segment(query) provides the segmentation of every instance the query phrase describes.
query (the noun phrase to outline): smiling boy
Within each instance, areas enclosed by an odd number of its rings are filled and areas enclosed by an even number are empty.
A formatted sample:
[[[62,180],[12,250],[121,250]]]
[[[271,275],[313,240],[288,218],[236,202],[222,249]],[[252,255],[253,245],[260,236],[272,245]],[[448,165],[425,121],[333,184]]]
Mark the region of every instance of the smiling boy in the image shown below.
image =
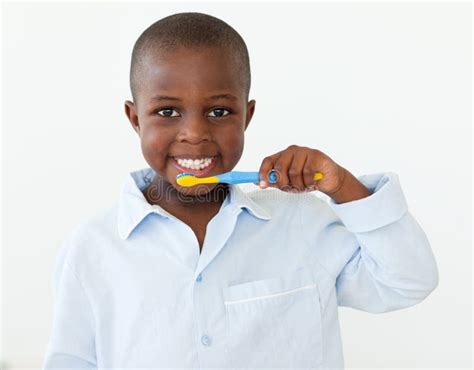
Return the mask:
[[[142,33],[134,46],[130,76],[133,101],[125,101],[125,112],[140,140],[143,156],[150,167],[131,172],[125,182],[117,204],[76,227],[66,238],[58,255],[54,279],[55,307],[53,328],[43,368],[171,368],[344,368],[338,317],[338,305],[375,313],[387,312],[415,305],[425,299],[438,285],[438,270],[426,235],[409,212],[397,175],[391,172],[356,177],[318,149],[292,145],[263,159],[259,171],[262,188],[271,169],[277,170],[278,182],[249,193],[232,184],[209,184],[186,188],[175,183],[176,176],[184,171],[203,176],[232,171],[241,157],[244,146],[244,134],[255,112],[255,100],[249,100],[250,72],[248,53],[244,42],[235,30],[220,19],[201,13],[179,13],[159,20]],[[327,203],[308,192],[320,190],[331,198]],[[312,175],[318,170],[324,174],[323,180],[314,181]]]

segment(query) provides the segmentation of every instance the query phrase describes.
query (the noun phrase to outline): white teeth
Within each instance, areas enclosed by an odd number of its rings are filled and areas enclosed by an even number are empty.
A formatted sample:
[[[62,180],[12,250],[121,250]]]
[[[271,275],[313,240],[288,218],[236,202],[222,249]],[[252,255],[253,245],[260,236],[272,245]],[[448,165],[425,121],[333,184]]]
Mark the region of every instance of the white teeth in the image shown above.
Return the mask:
[[[175,160],[181,165],[181,166],[192,169],[196,170],[203,169],[209,166],[213,159],[213,158],[208,157],[210,158],[194,159],[196,160],[190,159],[182,159],[180,158]]]

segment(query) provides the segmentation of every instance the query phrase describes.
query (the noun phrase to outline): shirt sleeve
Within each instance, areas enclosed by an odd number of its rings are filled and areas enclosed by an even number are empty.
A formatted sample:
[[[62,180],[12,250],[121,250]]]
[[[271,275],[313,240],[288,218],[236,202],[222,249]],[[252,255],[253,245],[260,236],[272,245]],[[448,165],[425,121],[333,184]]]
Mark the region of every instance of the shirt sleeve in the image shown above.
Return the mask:
[[[74,241],[70,235],[63,243],[57,255],[53,279],[53,286],[54,306],[52,330],[42,369],[70,369],[74,368],[89,369],[96,369],[95,338],[95,323],[92,308],[85,291],[77,275],[67,259],[67,253],[73,245]]]
[[[318,234],[315,247],[318,263],[323,266],[335,280],[338,305],[345,306],[372,313],[379,313],[396,310],[415,305],[425,299],[438,286],[438,272],[437,265],[426,234],[408,210],[408,206],[397,175],[391,172],[361,176],[357,178],[374,194],[359,200],[338,204],[329,198],[328,204],[332,212],[322,231]]]

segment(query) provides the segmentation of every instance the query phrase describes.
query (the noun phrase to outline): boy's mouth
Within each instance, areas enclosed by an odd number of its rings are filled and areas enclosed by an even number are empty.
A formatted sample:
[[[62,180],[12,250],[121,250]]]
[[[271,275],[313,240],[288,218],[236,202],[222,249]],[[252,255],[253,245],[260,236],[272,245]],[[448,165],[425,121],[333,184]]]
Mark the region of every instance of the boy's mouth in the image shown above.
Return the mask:
[[[184,172],[193,174],[197,176],[204,176],[208,174],[215,167],[218,160],[219,155],[213,156],[197,156],[184,155],[180,156],[171,157],[173,164],[180,172]]]

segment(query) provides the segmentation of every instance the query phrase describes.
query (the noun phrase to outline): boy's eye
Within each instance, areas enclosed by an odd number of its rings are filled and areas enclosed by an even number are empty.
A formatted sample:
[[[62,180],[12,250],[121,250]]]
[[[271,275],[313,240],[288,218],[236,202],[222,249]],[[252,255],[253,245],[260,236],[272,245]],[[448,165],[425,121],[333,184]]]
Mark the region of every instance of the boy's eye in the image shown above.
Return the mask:
[[[172,108],[166,108],[159,110],[157,113],[162,116],[167,117],[176,117],[176,115],[170,115],[168,114],[172,111],[176,111]],[[166,112],[165,114],[161,114],[158,112]]]
[[[227,115],[230,114],[229,110],[228,110],[224,108],[216,108],[211,111],[211,112],[215,112],[217,111],[219,112],[217,116],[212,116],[215,117],[222,117]],[[227,114],[223,114],[222,110],[223,111],[227,111],[228,112]]]

